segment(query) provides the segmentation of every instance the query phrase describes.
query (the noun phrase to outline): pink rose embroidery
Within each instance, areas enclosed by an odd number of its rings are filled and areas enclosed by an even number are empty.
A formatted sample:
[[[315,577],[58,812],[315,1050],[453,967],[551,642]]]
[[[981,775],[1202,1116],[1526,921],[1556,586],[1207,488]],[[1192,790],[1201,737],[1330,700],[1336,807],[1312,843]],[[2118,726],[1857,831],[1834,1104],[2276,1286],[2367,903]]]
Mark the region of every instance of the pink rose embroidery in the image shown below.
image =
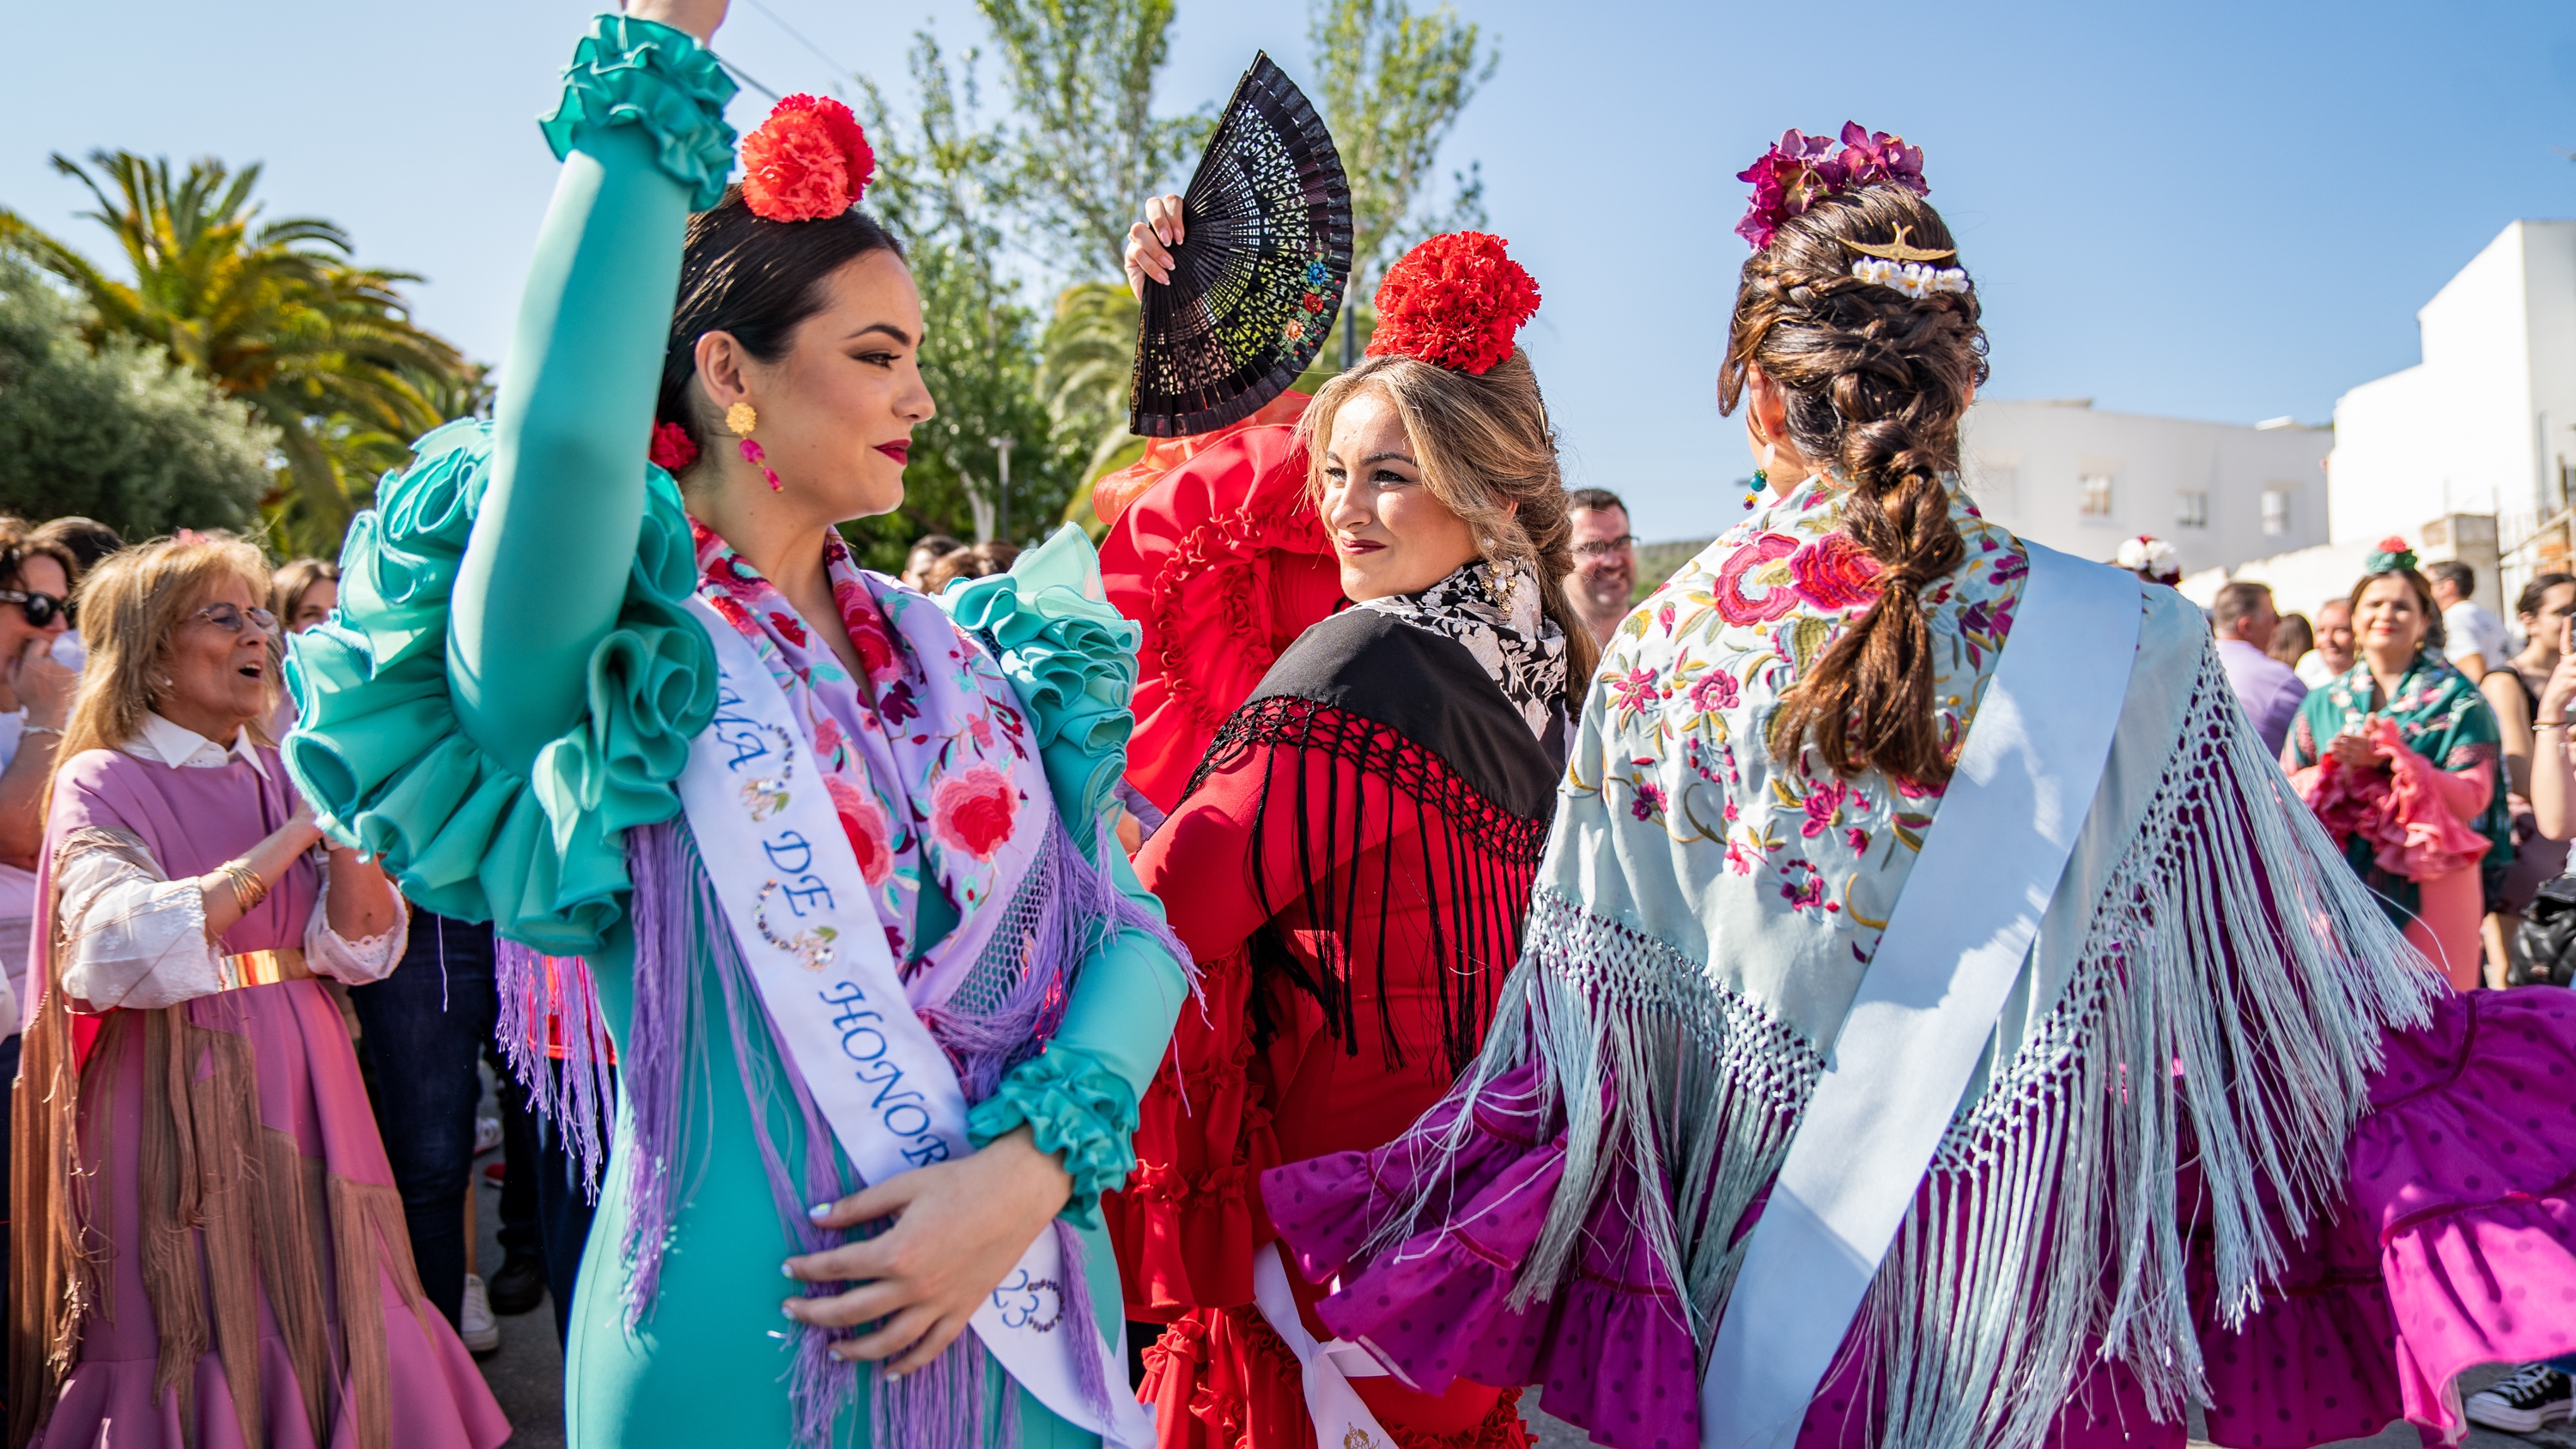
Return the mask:
[[[979,765],[964,772],[941,779],[933,791],[932,828],[943,844],[972,854],[977,860],[988,860],[1011,835],[1018,807],[1018,793],[1009,776],[989,765]]]
[[[1719,613],[1728,623],[1740,625],[1772,621],[1784,616],[1795,607],[1799,596],[1786,586],[1790,582],[1786,571],[1771,566],[1799,550],[1798,539],[1783,533],[1763,533],[1736,549],[1721,565],[1713,581],[1712,594]],[[1748,582],[1753,585],[1753,593],[1746,592]]]
[[[1825,534],[1790,557],[1788,567],[1790,581],[1797,594],[1819,609],[1838,612],[1874,602],[1883,566],[1846,533],[1834,532]]]
[[[1728,670],[1722,667],[1710,669],[1691,685],[1687,697],[1692,710],[1703,714],[1734,707],[1740,702],[1737,683]]]
[[[758,626],[748,612],[732,598],[720,593],[707,596],[707,602],[716,612],[747,638],[759,638]]]
[[[854,648],[860,656],[870,684],[881,687],[904,674],[902,655],[889,632],[883,615],[863,592],[854,597],[840,599],[844,621]]]
[[[825,775],[825,784],[842,826],[855,851],[864,878],[871,888],[883,883],[893,871],[894,855],[889,826],[884,812],[870,794],[839,775]]]

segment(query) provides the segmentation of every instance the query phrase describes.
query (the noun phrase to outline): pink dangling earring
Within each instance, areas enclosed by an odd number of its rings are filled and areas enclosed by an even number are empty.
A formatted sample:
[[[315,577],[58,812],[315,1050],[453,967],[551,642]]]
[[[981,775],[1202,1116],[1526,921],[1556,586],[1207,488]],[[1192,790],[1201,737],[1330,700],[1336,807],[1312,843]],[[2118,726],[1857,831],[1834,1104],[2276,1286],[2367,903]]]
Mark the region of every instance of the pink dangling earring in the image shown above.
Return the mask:
[[[730,406],[725,417],[726,427],[738,437],[740,454],[746,461],[758,467],[773,492],[783,491],[783,486],[777,474],[765,463],[765,450],[749,436],[757,424],[757,411],[746,401],[740,401]]]

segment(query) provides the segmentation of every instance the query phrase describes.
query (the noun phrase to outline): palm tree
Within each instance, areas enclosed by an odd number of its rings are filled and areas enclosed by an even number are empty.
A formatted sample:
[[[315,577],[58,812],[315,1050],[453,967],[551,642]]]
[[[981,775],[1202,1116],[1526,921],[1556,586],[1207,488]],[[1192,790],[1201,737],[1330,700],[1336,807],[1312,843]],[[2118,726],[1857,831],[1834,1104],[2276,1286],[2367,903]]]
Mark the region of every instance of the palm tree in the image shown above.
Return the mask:
[[[1139,322],[1139,305],[1122,283],[1085,282],[1068,287],[1057,298],[1055,316],[1043,334],[1037,384],[1054,433],[1083,460],[1075,492],[1075,507],[1080,507],[1090,481],[1123,463],[1141,441],[1128,432],[1128,401]]]
[[[348,233],[324,220],[299,216],[263,222],[251,196],[262,170],[256,163],[235,173],[218,160],[196,160],[175,183],[167,160],[102,149],[87,158],[97,174],[56,153],[53,167],[89,188],[98,209],[82,214],[112,232],[134,275],[131,283],[110,277],[75,249],[0,209],[0,242],[13,243],[84,296],[92,310],[94,331],[131,334],[162,347],[183,366],[206,376],[276,429],[291,485],[270,505],[285,543],[301,550],[334,552],[355,505],[345,475],[384,455],[383,438],[407,439],[442,421],[470,373],[454,346],[414,324],[400,286],[420,279],[412,274],[353,265]]]

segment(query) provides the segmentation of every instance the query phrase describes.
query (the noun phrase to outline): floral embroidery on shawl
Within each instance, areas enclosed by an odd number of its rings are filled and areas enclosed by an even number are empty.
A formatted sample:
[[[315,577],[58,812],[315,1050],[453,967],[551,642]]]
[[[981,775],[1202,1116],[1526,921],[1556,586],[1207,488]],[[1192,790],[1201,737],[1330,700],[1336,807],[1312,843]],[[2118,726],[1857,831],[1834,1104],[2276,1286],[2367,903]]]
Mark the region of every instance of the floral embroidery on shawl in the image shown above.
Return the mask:
[[[1813,478],[1717,539],[1626,621],[1606,651],[1600,673],[1610,695],[1598,782],[1581,779],[1585,761],[1579,751],[1569,788],[1620,792],[1624,814],[1659,825],[1675,843],[1722,842],[1729,873],[1759,878],[1768,908],[1845,935],[1853,958],[1865,962],[1930,823],[1940,790],[1873,773],[1846,780],[1805,748],[1792,760],[1773,759],[1763,734],[1784,693],[1876,598],[1880,566],[1840,527],[1841,491]],[[1967,544],[1966,563],[1922,593],[1933,640],[1939,725],[1946,748],[1957,750],[2012,622],[2027,561],[2009,534],[1988,524],[1956,493],[1952,515]]]
[[[835,599],[866,678],[855,679],[827,644],[814,638],[780,592],[710,530],[693,520],[704,598],[752,644],[803,724],[898,960],[907,961],[907,980],[920,971],[921,943],[912,939],[917,902],[929,882],[965,917],[1019,881],[1042,841],[1049,812],[1026,808],[1044,780],[1013,690],[985,650],[972,644],[935,602],[885,577],[859,569],[837,536],[824,545]]]

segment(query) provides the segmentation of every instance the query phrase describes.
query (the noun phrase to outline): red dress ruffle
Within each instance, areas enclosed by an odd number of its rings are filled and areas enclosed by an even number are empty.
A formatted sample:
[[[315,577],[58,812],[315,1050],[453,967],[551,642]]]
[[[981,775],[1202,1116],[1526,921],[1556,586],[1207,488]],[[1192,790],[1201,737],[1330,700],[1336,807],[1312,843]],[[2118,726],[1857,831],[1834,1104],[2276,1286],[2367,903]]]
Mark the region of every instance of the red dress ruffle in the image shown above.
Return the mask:
[[[1143,1398],[1159,1405],[1162,1445],[1304,1449],[1314,1443],[1296,1362],[1251,1307],[1253,1255],[1275,1237],[1254,1186],[1261,1171],[1285,1160],[1377,1147],[1401,1132],[1447,1093],[1453,1067],[1442,1047],[1438,987],[1430,970],[1433,911],[1447,908],[1423,862],[1445,883],[1448,862],[1480,847],[1439,814],[1384,810],[1390,786],[1323,751],[1261,745],[1212,773],[1136,857],[1139,878],[1164,901],[1171,924],[1201,962],[1203,1002],[1183,1010],[1165,1065],[1140,1102],[1136,1171],[1127,1190],[1102,1197],[1132,1320],[1169,1324],[1162,1342],[1147,1351]],[[1319,944],[1341,938],[1306,921],[1298,890],[1299,830],[1281,822],[1288,801],[1329,795],[1345,803],[1334,830],[1352,850],[1332,870],[1332,893],[1362,923],[1344,973],[1360,1040],[1341,1041],[1315,998],[1273,973],[1255,979],[1250,938],[1271,919],[1253,888],[1251,870],[1266,871],[1286,951],[1307,974],[1325,969]],[[1421,1449],[1516,1449],[1524,1440],[1511,1393],[1465,1382],[1425,1395],[1387,1378],[1354,1384],[1398,1442]],[[1328,1338],[1309,1306],[1320,1290],[1292,1282],[1311,1331]],[[1381,1035],[1380,956],[1387,1012],[1400,1052]],[[1266,782],[1272,821],[1258,829]]]
[[[1142,630],[1127,779],[1160,810],[1173,811],[1222,722],[1255,688],[1283,650],[1342,603],[1337,563],[1307,494],[1307,455],[1290,426],[1243,426],[1203,444],[1120,510],[1099,551],[1108,601]]]

